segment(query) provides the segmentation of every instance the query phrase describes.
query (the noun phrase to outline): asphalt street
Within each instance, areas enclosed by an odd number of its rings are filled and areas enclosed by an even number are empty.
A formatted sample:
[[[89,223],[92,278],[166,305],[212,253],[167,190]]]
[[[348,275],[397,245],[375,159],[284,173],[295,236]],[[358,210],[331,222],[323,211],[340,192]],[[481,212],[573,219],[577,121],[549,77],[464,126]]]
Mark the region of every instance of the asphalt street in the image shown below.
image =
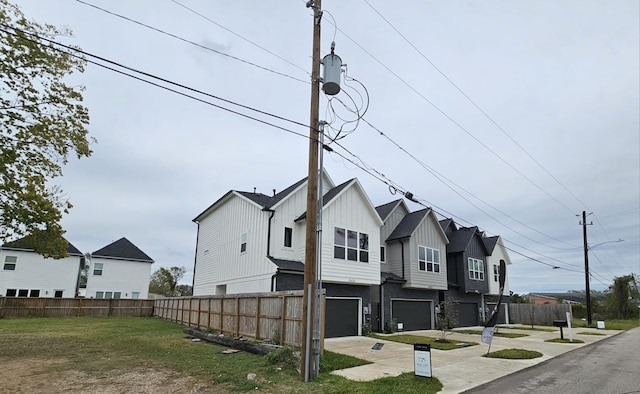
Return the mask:
[[[621,394],[640,393],[640,327],[639,327],[566,353],[542,363],[485,384],[465,392],[474,394],[489,393],[594,393]]]

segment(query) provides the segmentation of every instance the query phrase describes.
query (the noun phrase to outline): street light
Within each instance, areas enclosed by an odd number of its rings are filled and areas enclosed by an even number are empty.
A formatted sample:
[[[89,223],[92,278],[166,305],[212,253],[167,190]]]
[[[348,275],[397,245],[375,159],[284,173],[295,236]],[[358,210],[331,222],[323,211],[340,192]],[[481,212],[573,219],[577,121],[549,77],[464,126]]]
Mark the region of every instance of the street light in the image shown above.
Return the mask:
[[[592,324],[591,298],[590,293],[590,274],[588,266],[588,251],[598,246],[609,243],[621,242],[625,241],[621,239],[603,242],[590,246],[586,243],[586,229],[585,232],[585,246],[584,250],[585,262],[585,269],[586,291],[586,304],[587,320],[588,326]]]

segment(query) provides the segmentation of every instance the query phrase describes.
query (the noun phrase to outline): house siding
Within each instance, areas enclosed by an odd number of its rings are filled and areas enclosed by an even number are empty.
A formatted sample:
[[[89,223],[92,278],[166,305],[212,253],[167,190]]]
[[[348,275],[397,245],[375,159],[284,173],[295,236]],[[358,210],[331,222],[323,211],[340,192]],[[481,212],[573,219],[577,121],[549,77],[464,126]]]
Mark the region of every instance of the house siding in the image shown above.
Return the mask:
[[[429,214],[418,227],[410,239],[408,273],[405,287],[429,289],[442,290],[447,290],[447,263],[446,242],[439,227],[439,223]],[[418,255],[418,246],[423,246],[438,250],[440,253],[440,272],[438,273],[419,270]]]
[[[489,289],[488,280],[489,282],[488,271],[487,257],[485,254],[485,249],[480,237],[476,235],[471,240],[469,245],[466,250],[465,257],[463,264],[464,288],[466,291],[473,292],[477,291],[481,293],[488,293]],[[484,265],[484,280],[473,280],[469,278],[468,263],[468,258],[475,258],[483,261]]]
[[[5,296],[7,289],[26,290],[39,290],[39,297],[54,297],[55,291],[63,291],[62,296],[66,298],[76,297],[76,289],[82,256],[71,256],[60,259],[46,259],[34,252],[0,249],[0,296]],[[17,260],[15,270],[4,270],[5,256],[16,256]]]
[[[487,257],[488,265],[487,269],[489,274],[489,294],[495,295],[499,295],[499,282],[494,280],[493,266],[497,265],[499,268],[500,260],[504,260],[506,263],[507,273],[505,279],[504,295],[509,295],[509,280],[508,269],[510,260],[505,248],[501,245],[502,241],[499,241],[495,247],[493,251],[492,255]]]
[[[399,252],[399,247],[396,242],[387,243],[386,241],[389,236],[402,220],[409,212],[404,204],[400,203],[388,216],[380,230],[380,237],[381,245],[386,247],[387,256],[386,257],[386,263],[381,263],[381,272],[391,272],[400,275],[397,271],[400,267],[396,264],[400,261],[398,256]],[[390,253],[394,254],[393,257],[394,263],[391,258]],[[395,249],[397,250],[390,250]]]
[[[139,294],[139,299],[144,299],[148,298],[148,291],[151,272],[151,263],[117,259],[92,257],[87,279],[87,286],[85,292],[85,298],[96,298],[96,292],[120,292],[120,298],[127,299],[131,299],[134,292]],[[93,275],[95,263],[103,263],[102,275]]]

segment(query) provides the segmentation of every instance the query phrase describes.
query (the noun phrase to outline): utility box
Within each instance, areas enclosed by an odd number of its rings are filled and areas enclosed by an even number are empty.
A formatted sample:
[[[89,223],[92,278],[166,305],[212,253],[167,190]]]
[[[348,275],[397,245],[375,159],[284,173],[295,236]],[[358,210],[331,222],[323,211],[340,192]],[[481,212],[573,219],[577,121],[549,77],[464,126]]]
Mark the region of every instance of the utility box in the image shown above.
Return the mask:
[[[340,82],[342,66],[342,62],[340,57],[332,53],[327,55],[322,59],[321,63],[323,66],[323,81],[322,90],[328,95],[335,95],[341,91]]]

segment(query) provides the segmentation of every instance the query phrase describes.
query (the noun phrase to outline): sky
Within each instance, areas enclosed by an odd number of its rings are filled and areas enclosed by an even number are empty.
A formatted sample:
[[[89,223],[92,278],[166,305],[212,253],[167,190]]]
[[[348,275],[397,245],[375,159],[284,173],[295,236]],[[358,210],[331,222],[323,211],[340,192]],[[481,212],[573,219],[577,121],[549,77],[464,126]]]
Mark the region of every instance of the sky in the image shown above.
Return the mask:
[[[374,206],[391,202],[409,190],[421,204],[406,201],[413,211],[432,206],[439,218],[453,217],[460,226],[476,225],[488,235],[500,235],[510,250],[509,282],[515,293],[584,290],[585,284],[581,212],[587,212],[591,289],[605,290],[615,277],[640,272],[640,10],[638,1],[436,1],[324,0],[323,5],[321,56],[329,54],[332,42],[344,65],[339,95],[320,97],[320,119],[327,122],[326,138],[335,152],[324,154],[324,166],[336,184],[358,177]],[[272,194],[307,176],[309,141],[313,16],[303,0],[254,1],[157,0],[15,1],[30,19],[72,29],[73,37],[60,36],[58,42],[80,46],[86,52],[208,94],[197,93],[147,77],[142,78],[197,98],[190,98],[92,64],[68,79],[69,84],[85,86],[84,101],[91,114],[90,133],[96,140],[91,158],[71,159],[54,183],[61,186],[74,208],[63,219],[67,239],[83,252],[93,252],[124,236],[155,260],[152,268],[186,266],[185,284],[192,281],[197,227],[191,220],[230,189]]]

